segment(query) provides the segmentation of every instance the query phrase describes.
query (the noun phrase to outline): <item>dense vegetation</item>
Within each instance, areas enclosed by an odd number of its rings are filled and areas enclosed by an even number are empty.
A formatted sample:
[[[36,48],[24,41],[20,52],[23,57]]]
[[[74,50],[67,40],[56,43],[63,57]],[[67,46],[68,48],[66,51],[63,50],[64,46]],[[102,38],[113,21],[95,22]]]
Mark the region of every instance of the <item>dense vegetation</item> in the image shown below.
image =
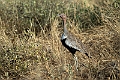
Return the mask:
[[[120,23],[120,0],[102,0],[98,1],[92,0],[91,1],[87,0],[73,0],[75,1],[67,0],[24,0],[1,0],[0,3],[0,80],[38,80],[120,80]],[[64,12],[68,17],[67,21],[68,25],[67,25],[69,30],[82,40],[83,43],[87,46],[91,56],[92,56],[92,59],[89,59],[79,52],[75,53],[78,57],[79,61],[79,68],[77,72],[74,65],[74,60],[71,54],[62,45],[60,41],[60,36],[63,30],[62,23],[58,15]]]

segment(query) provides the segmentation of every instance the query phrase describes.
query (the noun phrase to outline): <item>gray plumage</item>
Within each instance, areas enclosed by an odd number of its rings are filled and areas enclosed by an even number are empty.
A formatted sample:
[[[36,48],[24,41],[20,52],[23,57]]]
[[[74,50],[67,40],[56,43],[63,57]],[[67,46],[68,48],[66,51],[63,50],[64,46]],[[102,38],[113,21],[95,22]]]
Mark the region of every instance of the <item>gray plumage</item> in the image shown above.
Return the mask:
[[[75,52],[78,51],[82,53],[87,54],[85,55],[89,57],[88,54],[88,53],[85,47],[81,41],[72,34],[69,32],[68,31],[66,27],[66,20],[67,18],[65,14],[60,14],[62,15],[58,15],[62,18],[63,22],[64,28],[64,31],[62,35],[61,40],[62,44],[73,54],[74,57]]]

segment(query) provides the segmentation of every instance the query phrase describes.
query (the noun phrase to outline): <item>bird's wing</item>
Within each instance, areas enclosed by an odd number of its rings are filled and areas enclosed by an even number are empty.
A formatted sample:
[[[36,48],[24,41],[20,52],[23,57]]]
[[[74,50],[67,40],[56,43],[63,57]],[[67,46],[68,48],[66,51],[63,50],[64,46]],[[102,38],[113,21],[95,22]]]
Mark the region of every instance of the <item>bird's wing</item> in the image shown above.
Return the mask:
[[[65,42],[67,46],[68,45],[70,47],[71,47],[83,53],[87,53],[87,52],[82,42],[75,37],[74,38],[72,37],[68,37]]]

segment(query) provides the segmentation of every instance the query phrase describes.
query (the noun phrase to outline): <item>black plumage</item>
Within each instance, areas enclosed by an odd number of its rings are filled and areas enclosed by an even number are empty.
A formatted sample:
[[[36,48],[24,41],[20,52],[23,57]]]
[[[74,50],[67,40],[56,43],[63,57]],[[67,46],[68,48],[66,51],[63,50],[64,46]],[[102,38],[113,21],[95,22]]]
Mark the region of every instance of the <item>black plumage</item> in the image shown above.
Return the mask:
[[[77,50],[71,47],[68,47],[70,46],[65,43],[66,39],[64,39],[62,40],[61,41],[64,47],[65,47],[72,53],[73,57],[74,55]]]
[[[69,32],[68,31],[66,27],[66,20],[67,18],[65,14],[60,14],[62,15],[58,15],[62,18],[63,21],[64,31],[61,38],[61,41],[64,47],[66,47],[72,54],[74,57],[75,52],[78,51],[85,54],[85,55],[89,57],[87,50],[81,41],[74,36],[74,35]]]

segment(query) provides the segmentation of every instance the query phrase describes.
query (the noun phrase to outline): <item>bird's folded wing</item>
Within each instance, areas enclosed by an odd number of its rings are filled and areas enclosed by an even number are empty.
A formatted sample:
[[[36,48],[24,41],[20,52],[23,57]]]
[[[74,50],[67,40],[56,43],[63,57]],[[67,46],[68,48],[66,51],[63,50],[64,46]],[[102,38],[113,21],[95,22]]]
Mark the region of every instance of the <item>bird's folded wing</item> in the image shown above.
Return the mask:
[[[65,43],[67,44],[65,45],[69,45],[68,46],[77,50],[83,53],[87,52],[86,51],[81,41],[77,41],[77,39],[71,40],[73,39],[66,39]]]

